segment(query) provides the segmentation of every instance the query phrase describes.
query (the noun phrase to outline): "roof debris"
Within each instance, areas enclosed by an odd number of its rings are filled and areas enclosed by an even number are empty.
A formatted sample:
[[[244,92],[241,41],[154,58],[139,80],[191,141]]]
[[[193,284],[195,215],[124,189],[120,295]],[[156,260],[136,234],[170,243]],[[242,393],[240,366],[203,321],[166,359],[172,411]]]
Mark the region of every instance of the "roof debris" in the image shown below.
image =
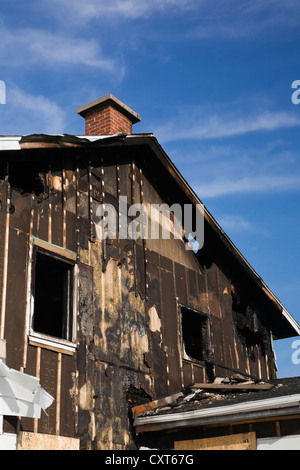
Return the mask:
[[[235,374],[229,377],[217,377],[213,383],[197,383],[190,386],[178,393],[161,399],[139,405],[132,408],[132,417],[134,418],[140,415],[144,415],[156,413],[164,411],[169,411],[175,408],[179,409],[188,403],[195,403],[208,404],[208,402],[223,399],[226,392],[231,394],[254,391],[267,391],[274,388],[275,384],[253,381],[239,374]]]

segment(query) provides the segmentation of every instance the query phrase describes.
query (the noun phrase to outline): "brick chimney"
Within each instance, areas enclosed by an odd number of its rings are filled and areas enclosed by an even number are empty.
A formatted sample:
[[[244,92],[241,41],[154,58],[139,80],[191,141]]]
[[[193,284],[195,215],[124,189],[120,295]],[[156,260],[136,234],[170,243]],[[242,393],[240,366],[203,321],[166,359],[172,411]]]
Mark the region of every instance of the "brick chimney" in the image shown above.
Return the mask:
[[[128,134],[132,134],[132,125],[137,122],[141,121],[141,117],[135,112],[111,94],[107,94],[101,98],[78,108],[77,113],[85,118],[85,135],[105,135],[123,133]]]

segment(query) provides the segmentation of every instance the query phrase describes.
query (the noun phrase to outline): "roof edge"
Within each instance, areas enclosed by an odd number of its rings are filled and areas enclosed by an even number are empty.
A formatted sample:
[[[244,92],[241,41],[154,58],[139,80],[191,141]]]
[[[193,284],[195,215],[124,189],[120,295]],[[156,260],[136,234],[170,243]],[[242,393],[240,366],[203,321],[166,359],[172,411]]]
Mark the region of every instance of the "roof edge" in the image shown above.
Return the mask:
[[[163,157],[159,159],[163,164],[171,169],[173,175],[180,184],[182,188],[194,203],[202,205],[207,222],[216,230],[228,247],[235,255],[238,260],[252,277],[255,281],[259,288],[263,290],[266,295],[272,300],[292,327],[295,333],[295,336],[300,336],[300,325],[287,310],[263,280],[258,274],[225,232],[215,219],[190,186],[163,149],[154,135],[148,135],[147,137],[153,142],[154,146]],[[134,138],[133,134],[132,138]]]
[[[214,407],[206,409],[196,410],[176,413],[151,416],[136,417],[132,425],[136,428],[136,432],[142,432],[147,431],[146,427],[149,426],[149,431],[160,429],[160,430],[181,427],[187,427],[199,425],[199,418],[204,425],[206,419],[208,423],[211,418],[227,419],[229,421],[237,421],[239,416],[244,416],[247,412],[251,415],[258,414],[265,412],[274,411],[277,416],[281,411],[288,412],[292,409],[293,413],[300,413],[300,393],[284,396],[253,401],[246,401],[241,403]]]

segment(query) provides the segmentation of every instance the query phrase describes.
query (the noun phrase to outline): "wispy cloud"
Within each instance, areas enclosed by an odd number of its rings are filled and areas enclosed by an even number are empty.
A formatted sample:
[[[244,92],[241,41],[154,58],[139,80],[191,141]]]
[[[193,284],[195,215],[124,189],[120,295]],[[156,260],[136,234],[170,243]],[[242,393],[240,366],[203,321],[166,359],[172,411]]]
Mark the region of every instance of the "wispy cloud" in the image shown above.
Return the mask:
[[[61,107],[53,101],[41,95],[33,95],[15,86],[9,85],[8,89],[7,102],[0,117],[0,124],[2,132],[8,134],[14,134],[45,133],[53,134],[58,133],[62,133],[65,126],[66,118],[65,114]]]
[[[237,232],[246,232],[253,231],[253,227],[252,224],[243,217],[239,215],[227,214],[222,216],[218,219],[219,226],[220,225],[224,230],[228,231]]]
[[[284,28],[286,30],[294,29],[299,26],[300,5],[297,0],[286,0],[283,2],[276,0],[246,0],[229,0],[225,2],[221,0],[217,0],[213,2],[207,0],[200,6],[202,15],[198,17],[198,25],[191,31],[191,35],[201,38],[220,37],[234,39],[246,38],[250,37],[254,38],[260,34]]]
[[[62,13],[68,15],[68,20],[75,24],[98,21],[109,22],[131,21],[154,18],[188,15],[186,24],[188,28],[184,27],[175,33],[178,37],[191,37],[200,39],[218,37],[227,38],[233,40],[244,38],[255,38],[260,34],[272,31],[284,30],[288,31],[297,30],[299,25],[300,5],[298,0],[286,0],[281,2],[277,0],[226,0],[178,0],[128,0],[87,0],[83,3],[79,0],[46,0],[43,4],[57,19],[62,18]]]
[[[98,41],[94,39],[83,39],[61,33],[55,34],[44,29],[27,28],[11,31],[3,26],[0,31],[1,35],[1,41],[6,47],[0,47],[0,56],[6,63],[9,62],[12,51],[15,63],[23,63],[30,64],[35,63],[42,64],[53,67],[54,64],[62,66],[71,66],[76,65],[92,67],[109,73],[116,74],[121,78],[125,72],[125,66],[117,59],[105,55],[102,50]]]
[[[88,21],[101,18],[113,18],[114,20],[125,19],[138,19],[156,15],[158,13],[170,14],[172,12],[179,12],[183,10],[190,10],[191,8],[195,8],[196,3],[201,4],[203,0],[197,0],[197,2],[194,0],[153,0],[150,2],[147,0],[86,0],[84,3],[79,0],[51,0],[51,3],[56,5],[56,9],[66,9],[73,20],[83,21]]]
[[[291,174],[285,175],[274,174],[272,175],[264,175],[244,177],[232,179],[225,177],[224,178],[220,177],[213,180],[212,182],[199,185],[199,183],[195,189],[196,191],[202,199],[238,194],[249,193],[262,193],[271,192],[300,190],[300,174],[295,175]]]
[[[21,32],[21,36],[26,37],[26,43],[29,50],[32,54],[32,57],[49,63],[74,64],[80,64],[93,67],[100,68],[105,71],[112,72],[120,71],[115,60],[104,56],[97,41],[92,39],[88,40],[68,37],[61,35],[57,35],[41,30],[26,30]]]
[[[202,110],[192,110],[189,114],[186,107],[183,114],[180,112],[174,114],[171,120],[165,124],[155,129],[155,133],[159,138],[161,142],[173,141],[187,139],[194,139],[198,140],[213,139],[236,136],[252,132],[265,131],[269,131],[296,126],[300,126],[300,117],[299,113],[290,113],[282,111],[263,111],[250,114],[246,113],[244,115],[228,113],[222,114],[210,114],[204,115]]]
[[[259,196],[300,191],[300,173],[299,152],[285,139],[280,139],[277,135],[275,139],[264,139],[264,143],[254,138],[249,141],[248,136],[242,139],[226,141],[218,140],[211,142],[206,141],[185,142],[182,147],[177,144],[173,144],[177,149],[177,154],[174,160],[177,165],[203,202],[211,198],[222,198],[227,196],[250,195],[258,194]],[[189,150],[185,151],[188,144]]]

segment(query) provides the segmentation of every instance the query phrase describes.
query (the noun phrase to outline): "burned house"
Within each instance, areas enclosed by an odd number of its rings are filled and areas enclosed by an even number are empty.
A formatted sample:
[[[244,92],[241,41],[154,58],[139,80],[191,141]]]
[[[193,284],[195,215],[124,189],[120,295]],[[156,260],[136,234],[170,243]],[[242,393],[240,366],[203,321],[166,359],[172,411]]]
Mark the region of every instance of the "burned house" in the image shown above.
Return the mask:
[[[22,414],[16,409],[4,412],[0,438],[9,435],[16,436],[16,448],[124,449],[176,447],[175,442],[182,441],[182,430],[193,439],[214,436],[204,431],[211,423],[188,420],[184,414],[195,410],[195,400],[181,400],[185,397],[209,398],[205,385],[213,388],[214,397],[220,384],[219,405],[229,405],[240,388],[245,395],[239,395],[238,402],[249,400],[250,392],[263,399],[277,388],[273,339],[299,336],[300,327],[241,254],[183,178],[152,134],[132,134],[132,125],[140,121],[140,116],[113,96],[108,95],[77,110],[85,120],[85,135],[36,135],[0,137],[0,281],[1,285],[0,312],[0,342],[7,367],[38,378],[42,386],[54,400],[39,419]],[[124,228],[133,227],[140,233],[145,227],[129,209],[137,205],[162,207],[163,203],[169,207],[202,207],[204,243],[198,250],[191,247],[185,226],[173,237],[123,236]],[[116,222],[104,224],[107,208],[115,208]],[[178,228],[176,211],[170,213],[170,226]],[[299,406],[293,409],[293,416],[299,427]],[[157,415],[165,425],[151,422]],[[159,227],[163,225],[162,214],[158,211]],[[174,425],[174,415],[180,410],[180,416]],[[244,423],[254,418],[242,416]],[[295,398],[300,390],[293,388]]]

